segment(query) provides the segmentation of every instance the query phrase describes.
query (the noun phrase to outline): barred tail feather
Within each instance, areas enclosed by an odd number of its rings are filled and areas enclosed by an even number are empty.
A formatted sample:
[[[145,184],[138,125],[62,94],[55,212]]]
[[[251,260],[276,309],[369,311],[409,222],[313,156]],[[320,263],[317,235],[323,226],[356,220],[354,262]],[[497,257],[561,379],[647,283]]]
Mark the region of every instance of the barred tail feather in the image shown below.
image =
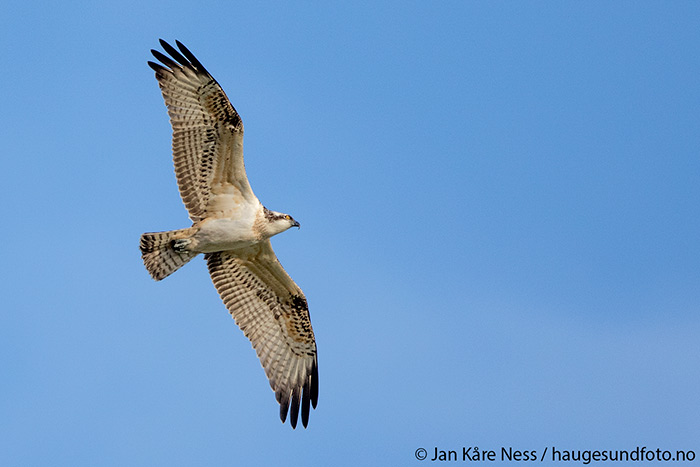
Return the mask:
[[[177,270],[197,255],[197,253],[186,251],[176,251],[173,247],[174,240],[184,239],[188,238],[195,233],[196,229],[190,228],[163,232],[145,233],[141,235],[140,242],[140,248],[145,266],[148,271],[153,278],[158,281],[163,279]]]

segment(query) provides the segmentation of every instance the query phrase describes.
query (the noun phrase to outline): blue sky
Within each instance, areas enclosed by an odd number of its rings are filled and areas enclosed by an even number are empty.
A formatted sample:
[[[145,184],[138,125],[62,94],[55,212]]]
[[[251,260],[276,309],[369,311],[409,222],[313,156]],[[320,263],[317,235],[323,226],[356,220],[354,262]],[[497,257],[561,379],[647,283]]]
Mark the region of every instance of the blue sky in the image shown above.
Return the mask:
[[[4,203],[3,307],[0,316],[0,465],[426,465],[414,456],[416,449],[515,449],[632,450],[638,447],[700,451],[700,315],[700,6],[693,2],[210,2],[41,3],[9,1],[0,17],[4,72],[0,74],[3,163],[0,190]],[[252,348],[224,309],[199,258],[161,283],[152,282],[141,263],[137,241],[142,232],[189,226],[172,171],[168,117],[147,59],[160,38],[183,41],[223,86],[246,125],[246,167],[255,193],[268,208],[292,214],[303,226],[272,239],[278,257],[307,295],[319,349],[320,397],[307,430],[281,425],[275,399]]]

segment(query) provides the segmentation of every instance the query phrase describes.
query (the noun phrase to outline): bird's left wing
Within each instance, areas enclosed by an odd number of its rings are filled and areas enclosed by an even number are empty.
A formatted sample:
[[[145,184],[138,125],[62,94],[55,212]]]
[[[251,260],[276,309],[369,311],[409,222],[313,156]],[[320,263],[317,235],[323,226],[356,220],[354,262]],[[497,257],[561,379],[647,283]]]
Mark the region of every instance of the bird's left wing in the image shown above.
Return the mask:
[[[296,427],[300,406],[303,426],[307,427],[310,405],[316,407],[318,395],[318,377],[316,345],[306,299],[301,290],[284,270],[273,252],[270,241],[265,241],[244,249],[206,254],[207,263],[214,284],[226,306],[240,328],[250,340],[268,377],[272,388],[280,405],[280,418],[284,422],[289,411],[291,427]]]
[[[147,62],[154,71],[166,104],[173,131],[173,159],[180,193],[191,219],[195,222],[207,217],[221,217],[229,215],[226,211],[235,207],[220,203],[222,199],[228,201],[240,195],[249,202],[255,199],[245,172],[243,157],[243,126],[240,116],[231,104],[222,88],[190,51],[177,40],[179,51],[161,39],[160,44],[171,58],[156,50],[150,52],[162,63]]]

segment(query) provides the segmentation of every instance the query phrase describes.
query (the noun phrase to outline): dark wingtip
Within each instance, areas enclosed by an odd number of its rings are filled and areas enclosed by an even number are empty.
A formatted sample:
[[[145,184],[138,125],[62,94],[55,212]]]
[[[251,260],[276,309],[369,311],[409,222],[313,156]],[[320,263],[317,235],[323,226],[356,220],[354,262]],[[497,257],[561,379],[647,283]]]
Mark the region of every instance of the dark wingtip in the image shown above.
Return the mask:
[[[168,70],[161,65],[157,63],[151,62],[153,61],[147,61],[148,65],[156,72],[156,76],[163,76]]]
[[[180,69],[180,66],[174,61],[171,58],[156,50],[151,50],[152,53],[155,58],[165,65],[171,69]]]
[[[314,361],[314,364],[312,369],[310,397],[311,403],[314,409],[316,408],[318,400],[319,386],[318,369],[317,356]]]
[[[181,65],[189,68],[194,69],[192,64],[184,57],[172,46],[168,43],[163,40],[161,44],[163,49]]]
[[[278,401],[280,405],[280,418],[283,424],[284,423],[285,423],[288,411],[289,405],[289,401],[288,396],[284,396],[278,395]]]
[[[292,426],[292,428],[295,428],[297,424],[299,412],[300,404],[301,388],[293,388],[292,394],[292,398],[290,410],[290,423]]]
[[[176,44],[180,51],[195,68],[199,71],[209,74],[208,72],[201,63],[188,48],[183,45],[180,41],[176,40]]]
[[[310,410],[309,384],[305,384],[303,392],[302,401],[301,414],[303,427],[307,428]]]
[[[310,407],[312,404],[314,408],[316,408],[318,396],[318,378],[317,363],[315,359],[311,369],[311,373],[307,378],[303,388],[302,405],[302,422],[305,428],[307,427],[310,411]]]

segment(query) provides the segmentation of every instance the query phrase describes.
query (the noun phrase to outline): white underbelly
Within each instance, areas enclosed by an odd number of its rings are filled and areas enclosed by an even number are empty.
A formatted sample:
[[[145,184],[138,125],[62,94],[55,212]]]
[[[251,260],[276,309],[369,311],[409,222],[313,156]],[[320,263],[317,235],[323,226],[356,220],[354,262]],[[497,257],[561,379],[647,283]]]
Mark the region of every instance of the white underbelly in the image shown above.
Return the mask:
[[[206,253],[230,250],[249,246],[260,241],[253,231],[253,222],[242,219],[210,219],[202,222],[199,230],[194,236],[195,243],[194,248],[197,252]]]

